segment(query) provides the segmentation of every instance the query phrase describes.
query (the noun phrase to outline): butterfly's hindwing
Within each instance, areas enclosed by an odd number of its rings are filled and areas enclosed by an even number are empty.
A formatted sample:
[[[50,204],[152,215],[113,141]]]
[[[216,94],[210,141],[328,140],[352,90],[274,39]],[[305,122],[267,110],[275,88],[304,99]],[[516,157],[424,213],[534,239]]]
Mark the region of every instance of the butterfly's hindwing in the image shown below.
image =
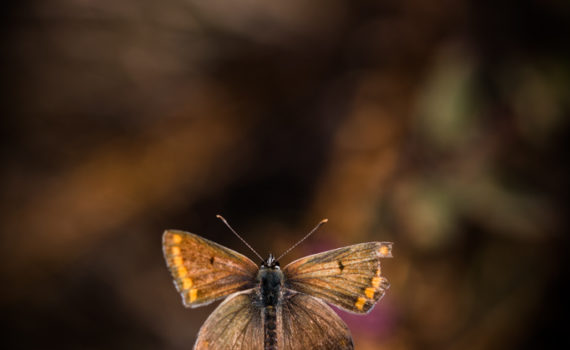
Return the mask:
[[[261,309],[256,299],[258,295],[256,289],[251,289],[230,295],[224,302],[220,304],[208,318],[200,330],[194,349],[197,350],[225,350],[229,349],[238,350],[263,350],[263,327]]]
[[[380,258],[391,257],[391,243],[383,242],[371,242],[358,244],[313,255],[297,260],[286,266],[283,271],[285,275],[285,287],[297,291],[314,296],[349,311],[357,313],[368,313],[377,301],[382,297],[389,286],[388,282],[381,274]]]
[[[280,309],[280,330],[278,338],[279,349],[298,350],[310,349],[315,350],[349,350],[353,349],[352,337],[349,330],[345,324],[335,312],[324,302],[308,295],[288,290],[284,290],[283,299]]]
[[[235,292],[251,288],[255,285],[255,280],[258,268],[250,259],[238,253],[213,242],[188,232],[173,230],[166,230],[163,236],[163,251],[169,269],[174,279],[177,290],[182,294],[184,305],[188,307],[195,307],[207,304]]]

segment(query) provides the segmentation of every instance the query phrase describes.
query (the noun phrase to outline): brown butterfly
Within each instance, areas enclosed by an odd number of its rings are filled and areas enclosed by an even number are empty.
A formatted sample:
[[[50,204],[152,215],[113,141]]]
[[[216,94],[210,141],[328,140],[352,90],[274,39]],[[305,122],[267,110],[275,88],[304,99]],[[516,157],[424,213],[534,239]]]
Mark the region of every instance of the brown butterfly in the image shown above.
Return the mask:
[[[276,259],[271,254],[266,261],[230,227],[224,218],[218,216],[262,261],[260,267],[243,255],[192,233],[175,230],[166,230],[163,236],[163,249],[166,261],[186,307],[199,307],[228,296],[215,310],[200,329],[194,349],[224,350],[231,349],[252,350],[353,349],[352,337],[348,328],[340,318],[325,302],[332,304],[351,312],[361,314],[368,313],[389,287],[387,280],[381,275],[380,258],[391,257],[392,242],[375,242],[363,243],[315,254],[299,259],[280,269],[278,260],[310,235],[327,220],[323,220],[300,241]]]

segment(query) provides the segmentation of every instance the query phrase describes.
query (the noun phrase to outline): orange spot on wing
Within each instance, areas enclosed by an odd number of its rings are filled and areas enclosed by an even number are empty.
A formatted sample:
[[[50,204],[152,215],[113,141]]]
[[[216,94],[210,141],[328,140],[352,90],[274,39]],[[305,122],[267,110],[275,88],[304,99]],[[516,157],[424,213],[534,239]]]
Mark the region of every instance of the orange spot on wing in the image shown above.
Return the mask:
[[[190,290],[189,293],[190,302],[194,302],[197,298],[197,289],[194,288]]]
[[[355,305],[355,307],[359,310],[363,310],[363,307],[366,302],[366,299],[362,297],[359,297],[356,302]]]
[[[179,244],[182,240],[182,236],[178,234],[173,234],[172,236],[172,240],[175,244]]]
[[[182,285],[183,289],[188,289],[192,287],[193,286],[193,282],[192,279],[188,278],[184,278],[182,281]]]
[[[175,256],[173,259],[173,264],[176,266],[180,266],[183,264],[183,260],[182,257],[178,256]]]
[[[179,255],[181,252],[180,248],[176,246],[175,246],[171,248],[171,254],[174,255]]]
[[[186,268],[184,266],[180,265],[177,270],[178,274],[178,277],[182,279],[183,278],[187,276],[188,272]]]
[[[373,299],[375,292],[376,291],[375,288],[366,288],[365,290],[365,294],[367,298],[372,299]]]
[[[382,245],[379,250],[380,255],[384,257],[392,256],[391,255],[391,251],[389,246],[387,245]]]
[[[381,281],[381,277],[373,277],[371,283],[374,288],[378,288],[380,285]]]

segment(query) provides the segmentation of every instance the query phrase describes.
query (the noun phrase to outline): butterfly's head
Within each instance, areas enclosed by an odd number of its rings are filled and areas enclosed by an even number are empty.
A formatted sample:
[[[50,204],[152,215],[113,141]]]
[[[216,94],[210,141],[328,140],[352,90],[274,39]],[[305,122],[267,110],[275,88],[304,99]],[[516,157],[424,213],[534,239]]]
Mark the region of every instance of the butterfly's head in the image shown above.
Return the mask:
[[[279,269],[280,267],[279,263],[271,253],[270,252],[268,259],[263,262],[261,266],[262,267],[275,269]]]

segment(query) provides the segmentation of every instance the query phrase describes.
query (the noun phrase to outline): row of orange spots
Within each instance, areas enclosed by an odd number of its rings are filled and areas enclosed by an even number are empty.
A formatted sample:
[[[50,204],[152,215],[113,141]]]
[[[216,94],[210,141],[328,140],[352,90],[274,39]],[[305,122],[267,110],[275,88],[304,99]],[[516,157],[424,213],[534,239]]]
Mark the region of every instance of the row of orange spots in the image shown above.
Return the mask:
[[[372,300],[373,299],[378,287],[379,287],[381,281],[381,277],[373,277],[371,281],[372,287],[368,287],[364,289],[364,294],[367,298],[361,297],[359,297],[355,303],[355,307],[359,310],[363,310],[364,305],[368,299]]]
[[[193,288],[192,289],[193,283],[192,279],[188,275],[188,270],[184,265],[180,247],[176,246],[171,247],[172,261],[173,266],[176,270],[177,276],[180,281],[181,286],[184,291],[189,290],[188,295],[191,303],[197,298],[197,289]],[[172,237],[172,241],[175,245],[181,243],[182,239],[181,235],[175,234]]]
[[[367,300],[366,298],[373,299],[375,294],[377,290],[380,286],[383,280],[381,276],[381,271],[379,267],[374,276],[371,280],[371,287],[364,288],[364,294],[367,298],[359,297],[355,303],[355,307],[359,310],[363,310],[363,308]],[[379,255],[383,257],[391,257],[391,249],[390,245],[382,244],[378,251]]]

